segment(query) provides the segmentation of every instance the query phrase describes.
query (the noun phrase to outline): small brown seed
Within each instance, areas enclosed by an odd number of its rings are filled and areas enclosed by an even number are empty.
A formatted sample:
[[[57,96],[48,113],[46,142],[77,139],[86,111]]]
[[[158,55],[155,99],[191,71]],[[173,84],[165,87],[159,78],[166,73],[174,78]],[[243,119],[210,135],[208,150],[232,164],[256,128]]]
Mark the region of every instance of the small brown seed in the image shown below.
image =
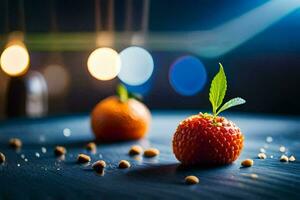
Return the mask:
[[[121,160],[119,163],[119,168],[123,169],[131,167],[130,163],[126,160]]]
[[[90,156],[83,154],[78,154],[77,161],[79,163],[86,163],[91,161],[91,160]]]
[[[154,157],[158,155],[160,154],[158,153],[160,153],[158,149],[154,148],[150,148],[144,151],[144,156],[147,157]]]
[[[6,159],[4,154],[0,152],[0,164],[5,162]]]
[[[189,185],[198,184],[199,183],[199,179],[195,176],[191,176],[193,175],[185,177],[185,183]]]
[[[86,149],[90,151],[96,151],[96,144],[93,142],[91,142],[86,145]]]
[[[241,165],[244,167],[251,167],[254,163],[255,162],[251,159],[247,159],[243,161],[242,160]]]
[[[128,153],[129,153],[129,155],[133,156],[134,155],[138,155],[142,153],[143,149],[141,146],[137,145],[133,145],[130,149]]]
[[[280,161],[283,162],[288,162],[289,160],[289,159],[286,155],[282,155],[280,158]]]
[[[265,153],[259,153],[258,156],[259,159],[266,159],[267,157]]]
[[[98,160],[100,161],[96,161],[96,162],[92,164],[92,167],[96,172],[101,173],[102,173],[104,169],[106,166],[106,162],[102,160]]]
[[[61,146],[56,146],[54,150],[54,154],[59,157],[60,156],[62,156],[66,154],[66,152],[67,152],[65,147]]]
[[[294,156],[290,156],[289,159],[290,162],[292,162],[296,161],[296,158]]]
[[[9,141],[10,148],[11,147],[15,149],[21,148],[22,144],[22,141],[20,139],[16,138],[11,138]]]

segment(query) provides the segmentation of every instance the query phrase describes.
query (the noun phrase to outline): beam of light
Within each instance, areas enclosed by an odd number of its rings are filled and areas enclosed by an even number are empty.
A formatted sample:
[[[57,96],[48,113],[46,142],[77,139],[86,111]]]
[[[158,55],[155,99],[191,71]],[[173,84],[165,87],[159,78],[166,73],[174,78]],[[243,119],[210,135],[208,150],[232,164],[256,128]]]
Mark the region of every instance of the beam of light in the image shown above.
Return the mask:
[[[195,57],[191,56],[185,56],[176,60],[171,66],[169,72],[169,81],[174,90],[178,93],[185,96],[189,96],[194,95],[198,92],[202,90],[205,85],[207,78],[207,74],[205,68],[203,64],[200,60]]]
[[[195,50],[199,55],[207,57],[215,57],[220,56],[236,48],[237,47],[263,31],[293,11],[299,8],[300,4],[300,0],[271,0],[261,6],[250,11],[237,18],[225,23],[217,27],[210,31],[201,33],[196,33],[191,37],[195,38],[190,47],[190,48]]]
[[[99,48],[93,51],[90,55],[87,62],[88,70],[92,76],[99,80],[110,80],[116,77],[120,71],[121,61],[119,54],[114,50],[110,48]]]
[[[129,85],[140,85],[146,82],[151,76],[153,72],[154,66],[154,62],[152,57],[150,53],[144,49],[140,47],[132,46],[134,47],[129,47],[125,49],[120,53],[121,63],[121,70],[118,76],[121,81]]]
[[[146,44],[148,49],[159,51],[189,51],[202,57],[214,58],[225,54],[236,48],[274,24],[281,19],[285,17],[300,7],[300,0],[270,0],[265,3],[251,10],[240,16],[226,22],[212,29],[208,30],[181,32],[148,32],[147,36],[140,30],[136,32],[132,31],[118,32],[107,30],[112,33],[110,35],[99,33],[97,44],[103,46],[124,46],[133,45],[137,46]],[[78,51],[89,50],[91,43],[93,43],[98,34],[90,33],[58,33],[54,36],[50,34],[27,34],[26,40],[30,46],[30,49],[38,51],[43,50],[48,50],[50,46],[52,50],[69,51]],[[52,43],[58,44],[54,47],[52,45]]]
[[[14,44],[14,45],[9,46],[5,49],[1,55],[0,61],[2,70],[7,74],[10,76],[20,76],[26,73],[29,67],[29,59],[30,61],[29,55],[27,49],[23,46],[18,44]]]
[[[210,30],[202,31],[196,31],[182,34],[178,33],[161,33],[153,34],[148,39],[147,45],[150,47],[155,45],[156,49],[173,50],[180,47],[181,50],[191,51],[200,56],[211,58],[220,56],[234,49],[263,31],[281,19],[300,7],[300,0],[272,0],[238,17]]]

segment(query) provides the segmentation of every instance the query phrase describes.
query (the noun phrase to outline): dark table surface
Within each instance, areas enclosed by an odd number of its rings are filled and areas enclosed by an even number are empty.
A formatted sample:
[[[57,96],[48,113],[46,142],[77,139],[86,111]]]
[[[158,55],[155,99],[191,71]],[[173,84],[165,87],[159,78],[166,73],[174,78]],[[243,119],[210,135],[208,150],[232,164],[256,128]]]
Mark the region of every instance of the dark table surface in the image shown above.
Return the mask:
[[[0,199],[130,199],[152,199],[156,198],[163,199],[230,199],[234,198],[253,199],[300,199],[300,165],[298,161],[286,163],[280,162],[279,157],[283,154],[278,150],[281,145],[286,147],[286,154],[300,157],[300,117],[245,115],[230,114],[226,116],[236,123],[245,134],[245,147],[240,157],[234,164],[212,168],[198,168],[188,169],[181,167],[172,153],[171,143],[172,135],[178,123],[192,112],[154,112],[151,130],[147,138],[139,141],[108,144],[98,144],[96,153],[91,155],[93,161],[104,159],[108,165],[103,177],[91,170],[91,165],[84,166],[76,164],[76,157],[78,153],[88,153],[84,148],[85,143],[94,139],[89,124],[89,117],[85,115],[58,117],[34,120],[12,120],[0,122],[0,151],[6,155],[7,161],[0,166]],[[161,153],[157,158],[130,157],[126,154],[132,144],[139,144],[146,148],[151,146],[159,149]],[[53,154],[54,145],[65,145],[68,152],[64,161],[56,159]],[[16,151],[8,147],[8,140],[12,137],[21,138],[24,144],[20,151]],[[201,183],[191,186],[185,185],[183,180],[186,175],[195,175],[199,177]],[[122,159],[129,160],[132,164],[131,168],[123,170],[117,168],[117,164]],[[254,166],[247,168],[240,168],[240,161],[246,158],[254,159]],[[265,161],[256,158],[261,148],[265,148],[268,157]],[[63,132],[65,128],[70,129],[71,135],[64,136]],[[267,143],[265,138],[269,136],[273,138],[273,142]],[[42,148],[48,152],[42,152]],[[252,176],[257,174],[257,178]]]

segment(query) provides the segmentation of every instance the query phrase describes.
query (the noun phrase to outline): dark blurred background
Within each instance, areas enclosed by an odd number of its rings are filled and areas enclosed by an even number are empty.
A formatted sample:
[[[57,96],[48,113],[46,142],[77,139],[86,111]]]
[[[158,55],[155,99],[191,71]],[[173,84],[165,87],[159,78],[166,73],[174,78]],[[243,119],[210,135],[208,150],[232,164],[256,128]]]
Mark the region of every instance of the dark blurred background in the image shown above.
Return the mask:
[[[119,52],[128,46],[133,45],[122,40],[128,18],[126,11],[129,1],[132,8],[130,32],[141,32],[147,37],[141,46],[150,52],[154,61],[154,71],[150,79],[141,86],[130,86],[130,90],[143,93],[145,102],[151,109],[168,110],[184,109],[207,110],[211,108],[208,99],[209,84],[212,78],[218,70],[218,62],[222,63],[226,71],[228,82],[228,88],[227,99],[238,96],[244,97],[248,104],[232,109],[236,111],[296,115],[300,114],[300,93],[299,89],[300,65],[300,3],[293,0],[289,1],[275,0],[271,1],[263,0],[253,0],[249,1],[239,0],[181,0],[165,1],[153,0],[149,1],[149,10],[146,28],[142,26],[145,15],[144,0],[115,0],[113,7],[115,44],[111,46]],[[89,55],[97,46],[93,39],[95,31],[95,0],[47,0],[43,1],[33,0],[0,0],[0,44],[3,50],[6,43],[7,35],[13,31],[24,31],[24,42],[27,46],[30,56],[30,70],[36,70],[45,76],[49,91],[49,115],[70,113],[89,112],[98,101],[115,93],[115,87],[121,81],[117,78],[107,81],[101,81],[94,78],[89,74],[87,67],[87,60]],[[187,96],[176,92],[169,82],[169,73],[170,67],[177,59],[187,55],[195,57],[202,62],[207,73],[207,80],[203,88],[195,94]],[[8,81],[10,77],[0,70],[0,117],[5,119],[5,105]],[[100,31],[109,29],[109,0],[102,0],[100,6],[101,23],[99,27]],[[214,41],[227,51],[212,55],[202,51],[202,44],[213,45]],[[227,31],[221,32],[223,26],[229,22],[235,23],[231,27],[234,31]],[[197,42],[203,35],[196,33],[210,31],[205,36],[209,38],[208,42]],[[168,43],[168,39],[165,35],[181,39],[178,44]],[[231,37],[230,42],[237,44],[227,49],[228,41],[222,37]],[[218,36],[214,35],[213,31],[219,31]],[[250,18],[244,15],[251,12]],[[248,35],[250,29],[254,34]],[[157,42],[162,40],[162,46]],[[188,77],[189,73],[181,75]],[[242,20],[239,27],[238,20]],[[60,38],[65,37],[65,42]],[[156,40],[152,38],[162,38]]]

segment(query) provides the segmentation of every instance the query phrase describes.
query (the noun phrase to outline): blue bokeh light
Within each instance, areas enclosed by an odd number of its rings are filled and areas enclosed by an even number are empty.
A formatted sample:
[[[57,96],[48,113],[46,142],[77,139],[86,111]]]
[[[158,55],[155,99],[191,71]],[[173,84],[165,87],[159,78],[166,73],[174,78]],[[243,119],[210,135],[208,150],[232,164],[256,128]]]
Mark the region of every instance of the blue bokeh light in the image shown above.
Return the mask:
[[[169,80],[171,85],[177,93],[178,93],[185,96],[189,96],[194,95],[198,92],[202,90],[207,80],[207,73],[203,64],[198,58],[191,56],[185,56],[176,60],[171,66],[169,72]]]
[[[144,49],[140,47],[133,46],[125,49],[120,53],[121,63],[121,68],[120,72],[118,76],[120,80],[128,85],[130,85],[135,86],[144,84],[151,76],[153,72],[154,66],[154,62],[152,57],[150,53]]]

